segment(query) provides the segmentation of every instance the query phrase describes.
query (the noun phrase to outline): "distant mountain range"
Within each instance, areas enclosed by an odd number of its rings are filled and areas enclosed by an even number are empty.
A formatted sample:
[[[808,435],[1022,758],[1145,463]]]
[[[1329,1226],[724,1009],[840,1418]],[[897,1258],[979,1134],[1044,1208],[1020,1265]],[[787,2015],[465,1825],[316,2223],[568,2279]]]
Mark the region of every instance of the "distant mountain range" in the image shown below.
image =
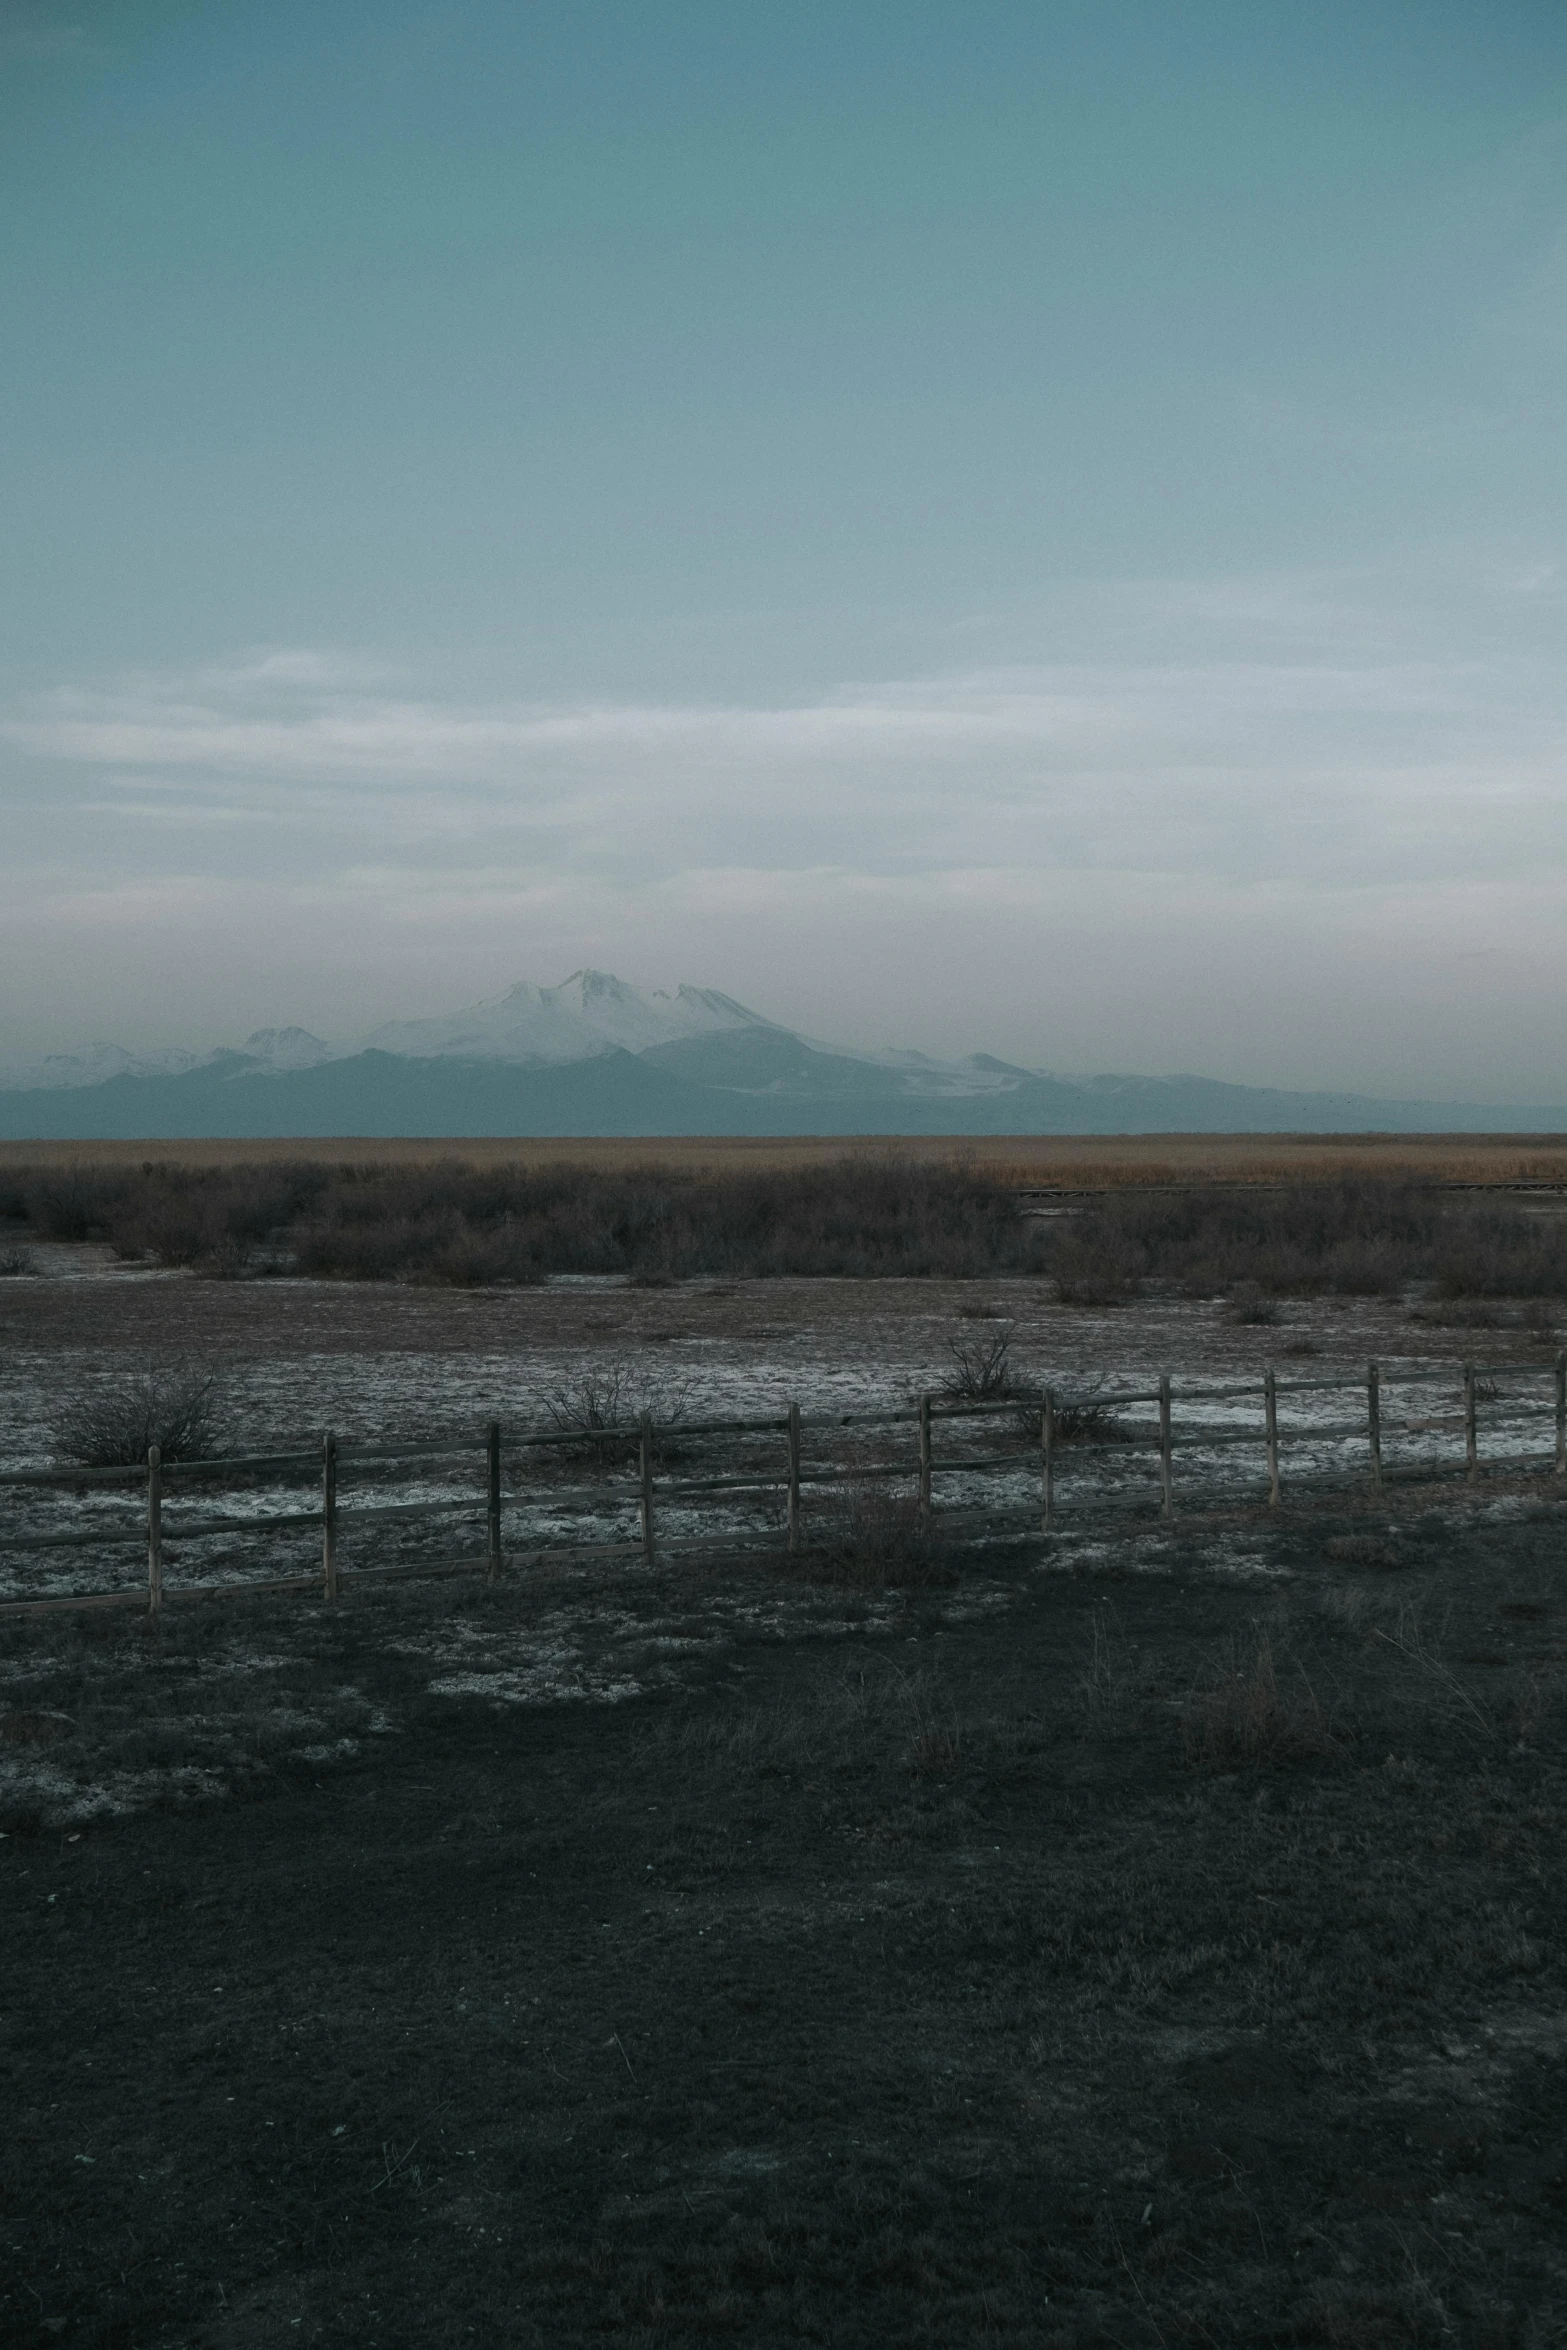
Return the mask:
[[[0,1139],[722,1135],[1077,1134],[1081,1133],[1567,1131],[1567,1106],[1477,1105],[1249,1088],[1194,1076],[1063,1078],[980,1054],[945,1062],[911,1051],[849,1051],[806,1039],[714,990],[682,986],[672,994],[640,990],[607,974],[584,969],[554,989],[523,982],[504,995],[443,1018],[388,1023],[357,1042],[330,1043],[298,1027],[257,1029],[240,1048],[136,1055],[107,1044],[0,1067]]]

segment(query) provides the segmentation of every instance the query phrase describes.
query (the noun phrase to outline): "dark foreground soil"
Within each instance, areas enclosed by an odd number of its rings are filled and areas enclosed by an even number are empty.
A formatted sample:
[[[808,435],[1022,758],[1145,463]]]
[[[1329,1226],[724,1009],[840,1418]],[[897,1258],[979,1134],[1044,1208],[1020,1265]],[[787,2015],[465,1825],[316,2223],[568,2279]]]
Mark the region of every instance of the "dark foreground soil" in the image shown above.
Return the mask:
[[[759,2343],[989,2345],[1545,2345],[1567,2339],[1567,2026],[1563,1997],[1562,1507],[1281,1528],[1254,1546],[1255,1581],[1227,1580],[1198,1532],[1061,1572],[1031,1553],[957,1559],[953,1582],[897,1595],[821,1588],[775,1608],[776,1570],[480,1590],[455,1581],[351,1592],[333,1613],[291,1600],[171,1610],[161,1631],[122,1617],[40,1620],[8,1630],[3,1734],[50,1761],[2,1824],[4,2105],[0,2336],[14,2350],[56,2345]],[[619,1656],[670,1660],[615,1701],[507,1702],[495,1644],[547,1647],[572,1615],[597,1623],[603,1696]],[[94,1810],[91,1785],[157,1791],[139,1810]]]

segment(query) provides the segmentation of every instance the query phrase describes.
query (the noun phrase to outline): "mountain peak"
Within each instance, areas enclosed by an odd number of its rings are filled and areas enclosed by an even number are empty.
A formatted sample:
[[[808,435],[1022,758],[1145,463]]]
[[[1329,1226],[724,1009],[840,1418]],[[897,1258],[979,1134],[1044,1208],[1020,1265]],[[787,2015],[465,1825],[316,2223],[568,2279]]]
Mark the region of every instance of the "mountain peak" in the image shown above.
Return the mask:
[[[612,974],[585,967],[552,988],[521,980],[504,994],[443,1018],[385,1023],[366,1040],[371,1048],[410,1057],[503,1060],[526,1065],[558,1065],[618,1050],[635,1052],[729,1029],[773,1025],[717,991],[680,986],[675,993],[640,989]]]
[[[257,1029],[248,1036],[241,1050],[244,1054],[278,1069],[311,1067],[333,1057],[334,1048],[298,1025]]]

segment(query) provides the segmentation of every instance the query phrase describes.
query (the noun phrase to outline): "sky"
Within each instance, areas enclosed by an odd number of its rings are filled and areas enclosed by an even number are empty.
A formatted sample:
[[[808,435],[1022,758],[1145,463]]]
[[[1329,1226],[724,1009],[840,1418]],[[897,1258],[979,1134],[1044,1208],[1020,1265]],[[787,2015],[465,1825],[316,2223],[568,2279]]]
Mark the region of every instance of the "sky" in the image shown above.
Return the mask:
[[[292,1020],[334,1039],[597,965],[642,985],[706,984],[830,1042],[987,1052],[1057,1071],[1122,1070],[1496,1102],[1567,1100],[1567,389],[1567,14],[1556,0],[660,0],[0,0],[0,1059],[85,1043],[213,1045]]]

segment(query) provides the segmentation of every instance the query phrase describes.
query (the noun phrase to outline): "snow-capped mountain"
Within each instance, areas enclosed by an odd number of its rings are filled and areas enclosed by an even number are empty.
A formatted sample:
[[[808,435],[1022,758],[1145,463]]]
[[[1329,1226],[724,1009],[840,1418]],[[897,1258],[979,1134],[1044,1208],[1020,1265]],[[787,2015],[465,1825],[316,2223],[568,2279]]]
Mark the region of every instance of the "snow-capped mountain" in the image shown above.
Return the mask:
[[[9,1089],[65,1090],[97,1084],[122,1075],[174,1075],[194,1066],[199,1056],[175,1049],[135,1054],[113,1044],[98,1042],[71,1052],[57,1052],[30,1059],[8,1059],[0,1063],[0,1084]]]
[[[75,1090],[123,1077],[169,1077],[226,1063],[281,1072],[310,1067],[336,1056],[336,1049],[298,1026],[255,1030],[240,1047],[197,1053],[179,1047],[133,1053],[113,1044],[96,1043],[74,1052],[53,1053],[31,1060],[0,1061],[0,1089]]]
[[[957,1098],[1001,1092],[1032,1074],[981,1055],[943,1062],[909,1049],[866,1049],[799,1037],[720,991],[683,984],[671,991],[640,989],[608,973],[585,967],[554,987],[522,981],[505,993],[447,1015],[385,1022],[355,1042],[328,1043],[299,1026],[258,1028],[240,1045],[199,1054],[181,1049],[135,1054],[108,1044],[0,1068],[0,1089],[75,1089],[118,1077],[166,1077],[204,1070],[235,1076],[301,1071],[370,1051],[405,1060],[496,1063],[524,1069],[565,1067],[618,1051],[647,1056],[696,1078],[712,1077],[750,1092],[809,1089],[827,1077],[824,1056],[833,1062],[837,1090],[856,1072],[914,1096]],[[806,1060],[791,1066],[789,1047]]]
[[[364,1040],[365,1047],[405,1057],[495,1060],[526,1066],[564,1065],[617,1049],[634,1052],[728,1030],[776,1026],[718,991],[681,985],[673,993],[641,990],[607,973],[585,968],[553,988],[522,981],[505,994],[444,1017],[383,1023]]]
[[[0,1060],[0,1090],[66,1090],[92,1086],[117,1077],[170,1077],[200,1070],[279,1074],[306,1069],[368,1050],[415,1060],[474,1060],[528,1067],[563,1066],[617,1050],[635,1053],[727,1032],[779,1033],[777,1025],[718,991],[681,984],[673,992],[640,989],[608,973],[584,968],[553,988],[522,981],[504,994],[443,1016],[386,1022],[359,1039],[330,1043],[299,1026],[258,1028],[242,1044],[201,1052],[180,1048],[133,1052],[108,1042],[27,1059]]]
[[[297,1026],[257,1028],[240,1047],[134,1053],[107,1043],[0,1067],[0,1138],[435,1136],[913,1135],[1421,1131],[1567,1132],[1567,1108],[1391,1101],[1233,1086],[1202,1077],[1057,1077],[978,1053],[944,1062],[913,1050],[827,1045],[782,1027],[716,990],[681,985],[671,993],[638,989],[606,973],[582,969],[554,988],[525,983],[450,1016],[384,1023],[362,1041],[330,1043]]]
[[[308,1068],[337,1057],[342,1048],[334,1047],[300,1026],[266,1027],[252,1032],[239,1050],[243,1056],[278,1071]]]

